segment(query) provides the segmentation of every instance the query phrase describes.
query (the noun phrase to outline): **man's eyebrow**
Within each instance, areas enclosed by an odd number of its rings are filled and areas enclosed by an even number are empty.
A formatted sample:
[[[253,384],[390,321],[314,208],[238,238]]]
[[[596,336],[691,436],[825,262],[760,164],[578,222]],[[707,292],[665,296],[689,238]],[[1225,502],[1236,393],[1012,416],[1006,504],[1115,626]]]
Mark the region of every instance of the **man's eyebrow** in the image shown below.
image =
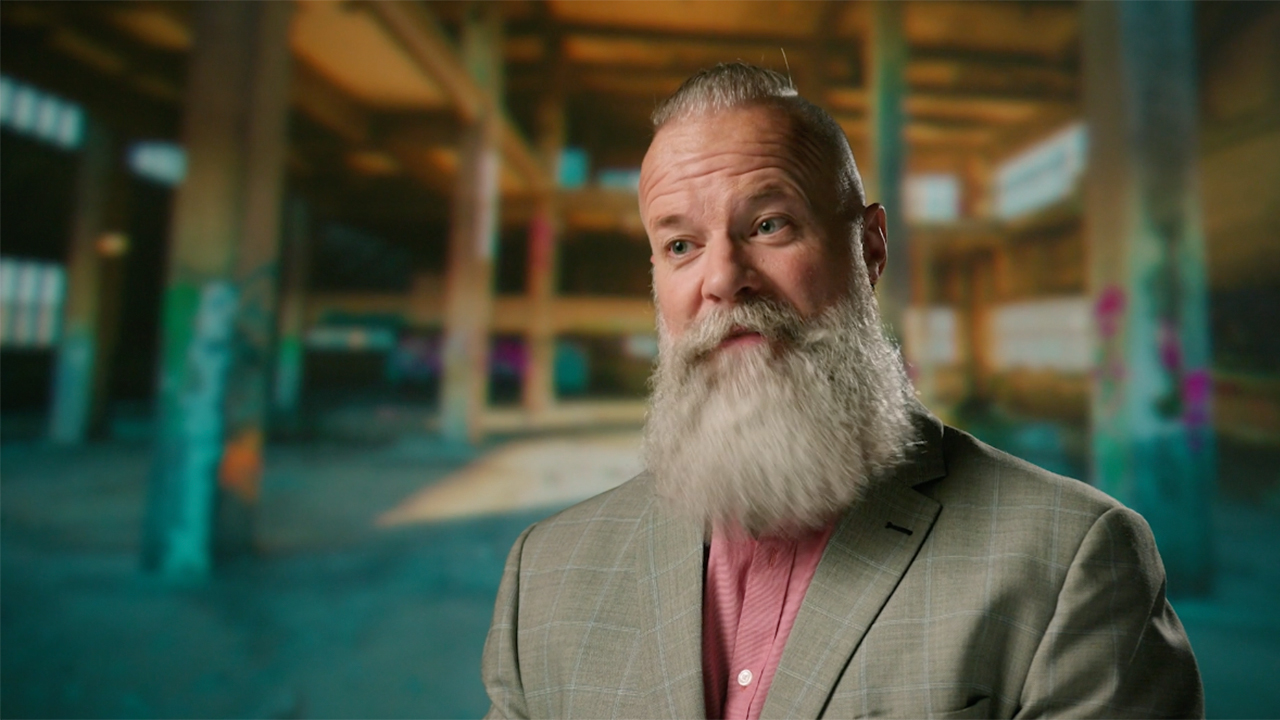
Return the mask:
[[[797,195],[795,191],[783,185],[771,183],[758,189],[750,194],[746,199],[747,203],[753,204],[768,200],[783,199],[795,199]]]
[[[686,226],[688,224],[688,220],[686,216],[678,214],[668,214],[660,217],[654,222],[652,226],[654,230],[661,229],[668,229]]]

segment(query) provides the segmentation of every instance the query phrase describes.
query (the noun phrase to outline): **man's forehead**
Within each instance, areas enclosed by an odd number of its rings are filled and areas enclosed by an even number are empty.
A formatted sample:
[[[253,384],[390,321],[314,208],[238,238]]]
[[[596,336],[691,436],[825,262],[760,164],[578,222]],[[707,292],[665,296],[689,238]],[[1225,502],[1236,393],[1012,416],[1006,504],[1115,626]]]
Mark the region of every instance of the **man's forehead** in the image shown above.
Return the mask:
[[[673,211],[664,200],[675,200],[670,194],[701,196],[702,180],[726,171],[743,193],[753,194],[767,184],[782,185],[812,209],[822,212],[834,210],[840,205],[840,181],[828,152],[824,154],[810,133],[799,132],[795,119],[779,107],[749,106],[671,122],[657,133],[642,164],[638,198],[642,216],[651,232],[657,228],[649,223]]]
[[[752,106],[716,112],[674,121],[660,129],[649,147],[641,166],[640,199],[643,206],[655,186],[688,174],[712,173],[723,168],[747,172],[756,164],[760,169],[772,168],[805,174],[816,168],[806,168],[806,153],[798,146],[790,119],[782,111],[772,108]]]
[[[721,144],[760,142],[788,142],[793,139],[794,121],[783,109],[762,105],[746,106],[706,112],[673,120],[658,130],[646,154],[646,161],[650,156],[676,150],[705,149],[709,140]]]

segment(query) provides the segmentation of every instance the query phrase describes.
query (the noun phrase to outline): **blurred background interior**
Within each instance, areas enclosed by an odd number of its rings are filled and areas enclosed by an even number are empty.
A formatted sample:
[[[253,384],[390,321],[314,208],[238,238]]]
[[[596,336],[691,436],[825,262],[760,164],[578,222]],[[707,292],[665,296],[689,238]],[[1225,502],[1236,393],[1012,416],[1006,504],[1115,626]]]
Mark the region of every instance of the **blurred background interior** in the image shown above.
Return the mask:
[[[878,293],[924,402],[941,417],[1016,455],[1103,488],[1148,516],[1166,560],[1170,594],[1202,663],[1210,717],[1280,717],[1280,147],[1280,4],[1266,2],[1125,3],[1031,2],[458,2],[5,2],[0,7],[0,434],[3,717],[468,717],[487,709],[477,667],[504,555],[527,523],[634,474],[646,381],[657,347],[636,189],[653,106],[699,68],[739,59],[783,71],[845,128],[873,200],[890,208],[890,275]]]

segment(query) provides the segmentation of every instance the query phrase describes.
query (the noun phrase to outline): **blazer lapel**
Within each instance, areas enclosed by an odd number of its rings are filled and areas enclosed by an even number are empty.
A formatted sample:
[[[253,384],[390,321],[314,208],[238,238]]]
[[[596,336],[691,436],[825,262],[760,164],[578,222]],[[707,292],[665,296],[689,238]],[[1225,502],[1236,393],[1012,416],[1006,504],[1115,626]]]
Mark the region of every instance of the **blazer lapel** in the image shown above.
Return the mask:
[[[645,616],[642,632],[646,634],[644,645],[650,661],[652,705],[644,710],[647,715],[680,718],[701,717],[705,714],[701,643],[704,544],[703,532],[692,523],[671,515],[656,497],[649,509],[637,550],[637,573],[640,600]]]
[[[767,696],[760,718],[820,717],[833,690],[858,645],[914,559],[938,515],[940,504],[911,489],[914,485],[945,475],[941,444],[941,422],[922,412],[916,422],[923,438],[912,459],[878,485],[839,521],[806,593]]]

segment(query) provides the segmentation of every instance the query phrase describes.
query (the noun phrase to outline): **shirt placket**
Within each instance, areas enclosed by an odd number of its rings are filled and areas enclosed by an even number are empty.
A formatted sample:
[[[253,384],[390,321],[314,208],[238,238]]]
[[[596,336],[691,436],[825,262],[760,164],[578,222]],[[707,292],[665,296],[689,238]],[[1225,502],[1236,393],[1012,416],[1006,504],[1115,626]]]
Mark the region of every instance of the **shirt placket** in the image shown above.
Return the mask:
[[[749,718],[757,704],[757,697],[765,667],[776,639],[795,556],[795,543],[773,543],[761,542],[756,545],[748,572],[743,604],[729,672],[729,684],[725,708],[725,718]]]

